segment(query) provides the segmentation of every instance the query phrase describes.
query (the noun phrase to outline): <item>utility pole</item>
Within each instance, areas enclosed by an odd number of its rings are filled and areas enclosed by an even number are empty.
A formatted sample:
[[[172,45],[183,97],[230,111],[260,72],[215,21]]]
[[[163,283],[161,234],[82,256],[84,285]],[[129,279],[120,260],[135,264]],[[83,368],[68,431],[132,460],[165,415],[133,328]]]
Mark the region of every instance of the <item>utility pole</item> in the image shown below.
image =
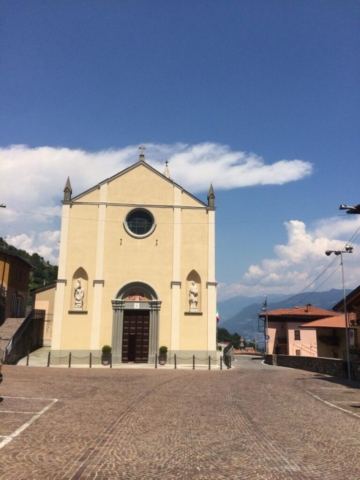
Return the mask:
[[[254,320],[254,349],[256,353],[256,346],[257,330],[257,320],[256,322],[257,318],[256,313],[253,313],[252,316]]]
[[[352,381],[351,368],[350,350],[349,339],[349,326],[347,310],[346,298],[345,281],[344,270],[343,253],[353,253],[353,247],[349,246],[345,246],[345,248],[341,250],[340,249],[334,250],[328,250],[324,253],[329,257],[333,252],[336,256],[340,255],[341,261],[342,273],[343,295],[344,312],[345,324],[346,346],[347,370],[348,368],[348,379]]]
[[[264,298],[265,296],[265,300],[263,303],[263,310],[265,313],[265,353],[268,354],[268,308],[267,299],[267,295],[263,295]]]

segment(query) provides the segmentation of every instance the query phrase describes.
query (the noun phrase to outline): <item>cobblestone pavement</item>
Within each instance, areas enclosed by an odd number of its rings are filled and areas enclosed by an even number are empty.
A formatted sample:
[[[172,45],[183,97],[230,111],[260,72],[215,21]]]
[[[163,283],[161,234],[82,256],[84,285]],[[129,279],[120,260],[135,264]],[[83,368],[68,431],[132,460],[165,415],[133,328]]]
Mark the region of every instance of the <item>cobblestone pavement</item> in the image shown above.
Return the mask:
[[[360,385],[343,382],[308,372],[264,366],[258,361],[252,362],[240,360],[231,371],[202,371],[159,369],[155,370],[95,369],[67,369],[3,366],[4,380],[0,388],[0,478],[8,480],[151,479],[253,479],[278,480],[287,479],[360,480]]]

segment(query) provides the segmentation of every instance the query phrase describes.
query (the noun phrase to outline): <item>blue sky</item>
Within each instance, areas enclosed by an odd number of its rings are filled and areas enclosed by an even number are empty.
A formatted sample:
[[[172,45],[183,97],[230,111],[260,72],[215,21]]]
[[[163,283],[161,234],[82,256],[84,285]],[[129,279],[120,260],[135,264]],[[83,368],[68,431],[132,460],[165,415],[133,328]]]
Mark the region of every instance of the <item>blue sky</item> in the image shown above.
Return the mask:
[[[0,211],[0,234],[16,246],[39,252],[52,261],[57,261],[60,201],[67,176],[71,176],[74,193],[78,193],[137,160],[139,144],[147,145],[147,161],[160,170],[168,157],[172,178],[204,201],[211,180],[215,188],[217,211],[217,276],[220,298],[238,294],[299,293],[332,262],[323,253],[325,249],[342,247],[360,227],[360,218],[338,211],[339,203],[360,204],[359,180],[360,54],[360,3],[356,1],[309,0],[161,1],[2,0],[0,27],[1,56],[0,61],[0,202],[8,206]],[[356,252],[360,240],[355,236],[354,254],[346,262],[348,288],[358,286],[360,256]],[[320,290],[341,286],[340,271],[323,284]],[[330,270],[310,288],[318,288]]]

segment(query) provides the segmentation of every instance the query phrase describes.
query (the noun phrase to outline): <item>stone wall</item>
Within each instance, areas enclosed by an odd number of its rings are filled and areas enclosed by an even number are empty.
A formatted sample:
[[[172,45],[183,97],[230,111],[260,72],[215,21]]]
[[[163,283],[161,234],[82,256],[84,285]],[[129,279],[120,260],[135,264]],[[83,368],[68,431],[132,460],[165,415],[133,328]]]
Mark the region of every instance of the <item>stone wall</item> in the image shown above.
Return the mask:
[[[324,374],[337,377],[347,378],[347,362],[340,359],[317,357],[294,356],[282,355],[276,355],[268,354],[263,356],[266,364],[286,367],[305,370]],[[353,378],[359,380],[360,380],[360,365],[354,363],[353,368]]]

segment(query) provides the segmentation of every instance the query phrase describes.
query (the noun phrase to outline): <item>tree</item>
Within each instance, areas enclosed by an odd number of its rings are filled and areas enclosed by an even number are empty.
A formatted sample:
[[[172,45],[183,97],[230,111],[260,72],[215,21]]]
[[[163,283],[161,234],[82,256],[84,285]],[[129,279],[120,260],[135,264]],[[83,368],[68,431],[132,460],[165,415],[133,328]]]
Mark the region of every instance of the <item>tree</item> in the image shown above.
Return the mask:
[[[238,333],[230,334],[227,329],[221,327],[217,329],[217,336],[218,342],[231,342],[235,349],[239,349],[240,347],[240,343],[241,337]]]

